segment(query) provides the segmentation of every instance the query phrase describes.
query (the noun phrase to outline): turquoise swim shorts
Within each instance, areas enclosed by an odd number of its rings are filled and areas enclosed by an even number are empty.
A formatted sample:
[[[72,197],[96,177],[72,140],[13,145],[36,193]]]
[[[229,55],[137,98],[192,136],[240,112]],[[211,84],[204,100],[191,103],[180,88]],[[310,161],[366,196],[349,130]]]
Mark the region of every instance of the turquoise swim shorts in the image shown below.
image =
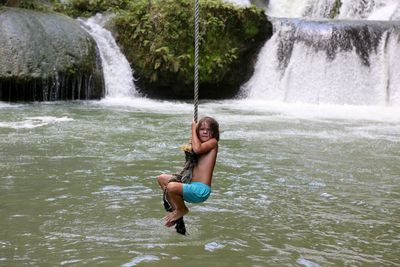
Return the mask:
[[[188,202],[193,203],[198,203],[203,202],[208,199],[211,193],[211,187],[206,184],[199,182],[193,182],[189,184],[184,183],[183,186],[183,199]]]

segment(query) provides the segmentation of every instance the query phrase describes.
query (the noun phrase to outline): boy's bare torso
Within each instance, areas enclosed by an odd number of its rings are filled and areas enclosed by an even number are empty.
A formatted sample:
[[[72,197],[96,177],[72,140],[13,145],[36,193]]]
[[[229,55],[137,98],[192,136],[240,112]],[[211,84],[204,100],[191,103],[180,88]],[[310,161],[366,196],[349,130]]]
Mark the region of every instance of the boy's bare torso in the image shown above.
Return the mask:
[[[195,182],[200,182],[208,185],[211,186],[212,176],[216,161],[218,150],[218,146],[217,146],[212,149],[204,154],[200,154],[198,158],[198,162],[194,168],[193,169],[193,176],[192,181]]]

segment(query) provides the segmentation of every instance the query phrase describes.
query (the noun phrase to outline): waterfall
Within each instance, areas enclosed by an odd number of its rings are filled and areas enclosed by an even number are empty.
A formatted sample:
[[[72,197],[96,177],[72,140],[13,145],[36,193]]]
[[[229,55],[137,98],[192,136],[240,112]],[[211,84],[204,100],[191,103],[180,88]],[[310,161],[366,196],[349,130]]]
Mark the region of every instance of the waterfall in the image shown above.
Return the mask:
[[[291,103],[296,102],[318,104],[383,105],[400,106],[400,52],[400,21],[339,20],[320,19],[320,14],[325,14],[334,1],[326,0],[303,1],[302,7],[297,1],[294,5],[297,15],[302,13],[303,18],[292,19],[274,18],[274,35],[266,43],[260,52],[253,76],[243,87],[243,91],[249,98],[282,101]],[[375,0],[369,9],[360,9],[360,13],[364,13],[367,20],[378,13],[392,14],[396,12],[397,6],[385,1],[386,5],[379,5],[379,1]],[[272,10],[271,14],[277,15],[276,10],[286,5],[290,1],[271,1],[269,6]],[[353,6],[349,7],[344,0],[340,9],[355,10]],[[319,19],[304,18],[305,14],[315,14]],[[318,5],[311,8],[310,2]],[[364,0],[360,2],[365,3],[369,0]]]
[[[294,1],[290,0],[270,0],[266,12],[268,16],[273,17],[278,17],[295,18],[302,17],[309,1],[310,0],[298,0]]]
[[[339,19],[357,19],[380,20],[400,20],[400,2],[397,0],[342,0],[342,6],[340,12]]]
[[[336,0],[299,0],[295,1],[287,0],[270,0],[266,12],[268,16],[278,18],[299,18],[303,17],[314,18],[329,18],[332,10],[335,6]]]
[[[249,0],[224,0],[224,2],[232,3],[236,5],[245,7],[246,6],[250,6],[251,4]]]
[[[379,20],[400,20],[400,1],[396,0],[318,0],[270,0],[266,12],[268,16],[280,18],[311,18],[315,19],[322,18],[331,18],[333,10],[338,3],[340,3],[339,15],[336,17],[340,19],[360,20],[358,19]]]
[[[106,97],[118,98],[119,97],[133,97],[138,94],[136,91],[133,79],[133,74],[129,63],[119,48],[110,32],[103,27],[107,20],[103,15],[97,13],[97,15],[86,20],[79,19],[82,25],[95,40],[99,49],[102,62],[106,92]]]

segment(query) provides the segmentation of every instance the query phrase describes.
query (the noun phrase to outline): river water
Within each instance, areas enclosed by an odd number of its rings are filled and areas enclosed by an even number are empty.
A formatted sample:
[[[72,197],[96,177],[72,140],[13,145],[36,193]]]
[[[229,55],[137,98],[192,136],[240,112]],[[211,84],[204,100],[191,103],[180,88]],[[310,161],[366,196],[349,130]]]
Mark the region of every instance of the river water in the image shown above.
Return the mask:
[[[90,101],[20,104],[0,104],[0,265],[9,266],[83,266],[325,266],[399,266],[400,214],[400,114],[397,108],[286,104],[252,100],[206,101],[200,103],[200,115],[213,115],[221,124],[220,151],[214,175],[212,195],[204,204],[189,205],[190,213],[185,217],[189,236],[181,236],[172,229],[162,226],[164,213],[156,175],[165,172],[177,172],[182,166],[184,158],[179,146],[188,140],[192,111],[192,103],[152,101],[141,97],[129,99],[105,99],[101,101]]]

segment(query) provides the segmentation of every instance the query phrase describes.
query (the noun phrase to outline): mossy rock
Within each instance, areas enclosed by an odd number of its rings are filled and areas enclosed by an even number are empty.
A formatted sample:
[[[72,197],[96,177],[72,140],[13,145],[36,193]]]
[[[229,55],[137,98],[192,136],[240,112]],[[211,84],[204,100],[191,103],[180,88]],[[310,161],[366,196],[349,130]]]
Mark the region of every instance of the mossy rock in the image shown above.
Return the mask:
[[[96,44],[92,37],[81,27],[77,21],[66,16],[50,12],[46,13],[26,9],[2,7],[0,11],[0,100],[11,101],[34,101],[72,99],[98,99],[104,96],[104,81]]]
[[[159,98],[189,98],[193,97],[194,49],[194,0],[165,0],[161,1],[135,0],[125,10],[118,12],[114,19],[112,28],[117,40],[134,69],[139,90],[147,96]],[[239,91],[240,87],[252,74],[255,59],[259,50],[264,43],[272,34],[272,25],[267,19],[263,10],[254,6],[243,8],[216,0],[200,1],[200,47],[199,72],[200,98],[231,98]]]

